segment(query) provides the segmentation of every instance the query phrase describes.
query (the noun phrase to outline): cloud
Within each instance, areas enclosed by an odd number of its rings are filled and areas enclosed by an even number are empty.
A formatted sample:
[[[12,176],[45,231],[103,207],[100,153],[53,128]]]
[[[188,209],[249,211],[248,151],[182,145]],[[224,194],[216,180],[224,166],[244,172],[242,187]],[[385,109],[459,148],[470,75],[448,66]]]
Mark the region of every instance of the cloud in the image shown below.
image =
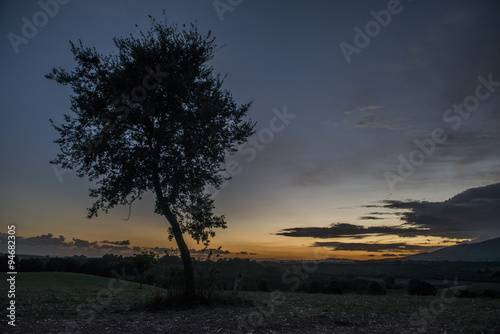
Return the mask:
[[[443,202],[385,200],[379,204],[361,206],[372,208],[381,208],[392,211],[403,223],[399,225],[389,226],[365,226],[346,223],[335,223],[327,227],[296,227],[284,229],[275,234],[290,237],[309,237],[321,239],[336,238],[352,238],[361,239],[371,236],[389,236],[408,237],[427,236],[440,237],[448,239],[475,239],[483,235],[500,236],[500,183],[469,189]],[[385,215],[385,212],[373,212],[369,215],[358,218],[364,220],[380,220],[373,215]]]
[[[38,236],[28,237],[16,236],[16,248],[17,254],[30,255],[40,255],[71,256],[77,254],[83,254],[87,256],[101,256],[105,254],[117,254],[127,256],[146,251],[161,254],[179,255],[180,254],[178,249],[159,247],[140,247],[136,246],[130,247],[130,240],[114,241],[105,240],[101,241],[90,241],[74,237],[68,242],[64,236],[54,237],[53,233],[49,233]],[[211,250],[213,254],[231,254],[226,250],[214,249],[210,248],[203,251],[203,249],[198,250],[190,249],[192,256],[206,256]],[[7,233],[0,233],[0,244],[6,244],[8,235]]]
[[[355,251],[378,252],[398,252],[419,251],[432,249],[433,250],[438,247],[423,246],[404,243],[353,243],[331,242],[316,242],[312,244],[312,247],[327,247],[333,250],[338,251]]]
[[[212,254],[228,254],[232,253],[226,250],[224,250],[211,248],[208,248],[204,249],[200,249],[198,250],[194,249],[190,249],[190,253],[193,254],[198,254],[198,255],[202,254],[206,255],[212,252]],[[176,250],[177,252],[179,251],[177,250]]]
[[[361,217],[357,218],[360,220],[383,220],[384,218],[373,216],[363,216]]]
[[[87,248],[92,247],[98,244],[96,243],[98,242],[91,242],[84,240],[76,238],[74,238],[72,239],[74,243],[73,245],[78,248]]]
[[[298,237],[329,238],[337,238],[344,237],[357,238],[359,239],[375,235],[379,236],[388,235],[396,235],[402,237],[412,237],[422,235],[428,235],[426,229],[407,227],[403,225],[393,226],[372,226],[366,227],[361,225],[357,225],[346,223],[335,223],[328,227],[297,227],[284,229],[275,234],[290,237]]]
[[[368,110],[375,110],[379,109],[384,108],[384,106],[372,105],[371,106],[363,107],[358,108],[358,110],[362,112]]]
[[[379,116],[372,113],[367,113],[361,117],[361,119],[356,124],[351,127],[354,128],[375,128],[391,130],[403,130],[411,128],[406,124],[405,125],[404,119],[400,118],[387,118],[383,119]]]
[[[348,115],[350,115],[355,113],[359,111],[359,112],[363,112],[367,110],[375,110],[380,109],[385,107],[386,106],[373,105],[369,105],[369,106],[354,108],[355,109],[345,110],[343,113],[343,114]]]
[[[360,107],[344,111],[343,114],[349,116],[349,121],[345,121],[349,128],[365,128],[365,127],[386,129],[391,130],[400,130],[409,128],[405,123],[404,119],[400,117],[389,116],[385,118],[370,111],[381,109],[386,107],[385,106],[375,105],[368,105],[370,106]],[[355,124],[352,124],[351,118],[355,119],[354,120]],[[328,124],[330,121],[324,121],[323,124]]]
[[[22,243],[31,246],[66,246],[65,240],[64,236],[60,235],[59,237],[55,237],[50,233],[42,235],[33,237],[23,238],[18,236],[16,237],[16,241],[22,241]]]
[[[256,255],[256,253],[244,251],[241,251],[235,254],[248,255]]]
[[[130,241],[129,240],[117,241],[111,241],[106,240],[99,242],[101,243],[117,245],[130,245]]]
[[[406,201],[386,200],[381,207],[400,211],[404,210],[400,215],[400,219],[404,221],[404,225],[411,228],[426,229],[426,235],[440,236],[450,238],[476,238],[481,235],[486,234],[496,236],[500,235],[500,182],[487,186],[469,189],[443,202],[413,201]]]

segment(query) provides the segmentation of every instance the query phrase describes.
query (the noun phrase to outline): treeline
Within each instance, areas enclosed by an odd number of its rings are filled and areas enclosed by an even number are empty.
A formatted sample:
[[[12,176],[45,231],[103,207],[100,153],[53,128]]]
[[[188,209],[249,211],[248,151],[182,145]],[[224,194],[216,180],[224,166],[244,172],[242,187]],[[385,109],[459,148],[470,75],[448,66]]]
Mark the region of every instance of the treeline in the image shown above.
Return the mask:
[[[383,295],[392,290],[405,291],[410,294],[423,295],[432,295],[445,285],[432,285],[426,280],[446,280],[453,281],[455,277],[480,282],[500,282],[500,263],[443,262],[439,263],[413,262],[409,263],[399,262],[358,262],[351,264],[292,262],[283,263],[275,262],[259,262],[248,259],[215,258],[204,260],[193,259],[199,289],[206,291],[218,290],[269,291],[276,290],[331,294],[355,293],[360,294]],[[127,257],[119,255],[105,255],[100,258],[89,258],[84,256],[62,257],[28,257],[16,258],[16,271],[21,272],[70,272],[109,277],[116,277],[116,273],[125,274],[138,282],[170,289],[180,288],[182,284],[182,260],[175,256],[161,256],[143,253]],[[0,271],[6,272],[8,259],[5,253],[0,265]],[[446,277],[440,272],[446,272]]]
[[[105,255],[100,258],[89,258],[85,256],[59,257],[41,257],[37,256],[31,257],[27,257],[23,256],[20,258],[16,256],[15,260],[17,272],[69,272],[87,274],[106,277],[112,277],[113,270],[121,272],[123,268],[128,273],[133,273],[134,269],[131,263],[131,257],[112,255]],[[7,254],[3,254],[3,259],[0,265],[0,272],[11,271],[7,269]]]

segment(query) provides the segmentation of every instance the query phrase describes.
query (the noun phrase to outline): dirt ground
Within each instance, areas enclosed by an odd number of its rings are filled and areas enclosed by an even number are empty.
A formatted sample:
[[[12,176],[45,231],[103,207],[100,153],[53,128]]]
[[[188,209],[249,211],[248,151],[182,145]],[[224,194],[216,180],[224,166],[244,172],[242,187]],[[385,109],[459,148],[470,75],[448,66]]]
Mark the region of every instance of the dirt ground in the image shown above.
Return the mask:
[[[367,298],[370,296],[339,297],[337,305],[325,305],[322,301],[314,303],[325,296],[306,296],[314,300],[304,300],[289,298],[284,305],[257,303],[253,306],[202,307],[180,310],[144,311],[109,308],[101,310],[77,310],[72,303],[56,303],[41,305],[25,305],[17,310],[16,328],[7,325],[5,319],[0,326],[0,333],[68,333],[97,334],[112,333],[177,333],[181,334],[240,333],[340,333],[376,333],[500,333],[500,304],[497,300],[479,301],[484,304],[474,306],[475,300],[459,301],[432,314],[432,309],[419,307],[411,309],[406,306],[399,309],[396,304],[385,308],[384,303],[394,304],[397,299],[387,299],[383,297]],[[430,305],[427,300],[423,300],[420,305]]]

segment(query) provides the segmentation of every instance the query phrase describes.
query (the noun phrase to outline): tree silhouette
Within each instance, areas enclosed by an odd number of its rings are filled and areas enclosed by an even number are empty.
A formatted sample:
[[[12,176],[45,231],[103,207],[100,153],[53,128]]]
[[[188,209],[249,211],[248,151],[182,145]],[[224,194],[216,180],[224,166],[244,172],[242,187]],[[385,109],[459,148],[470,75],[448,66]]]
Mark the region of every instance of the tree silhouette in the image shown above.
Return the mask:
[[[157,263],[159,259],[158,255],[152,252],[142,251],[144,252],[134,254],[131,258],[131,262],[136,270],[140,280],[140,289],[142,289],[143,282],[146,271],[153,265]]]
[[[222,88],[223,76],[213,74],[214,69],[208,63],[213,57],[217,47],[211,33],[202,36],[192,23],[190,27],[171,25],[157,21],[150,16],[152,26],[146,33],[140,32],[140,37],[113,38],[119,54],[101,55],[94,49],[70,42],[77,65],[71,72],[56,67],[46,77],[64,85],[70,85],[74,93],[71,97],[71,109],[74,115],[63,114],[65,123],[59,126],[50,121],[59,134],[57,141],[61,151],[52,162],[62,168],[76,170],[79,177],[86,176],[98,186],[90,191],[90,196],[96,200],[88,210],[88,218],[96,217],[101,209],[105,212],[117,205],[131,205],[134,200],[141,199],[145,192],[155,193],[155,212],[164,216],[169,223],[168,232],[169,239],[175,238],[183,261],[186,298],[195,298],[195,285],[192,261],[183,234],[187,233],[198,243],[209,244],[209,238],[215,236],[214,228],[226,228],[225,216],[215,216],[213,200],[204,190],[208,185],[218,189],[227,178],[221,174],[226,155],[235,153],[238,145],[243,144],[253,132],[254,123],[244,119],[251,104],[237,105],[230,92]]]

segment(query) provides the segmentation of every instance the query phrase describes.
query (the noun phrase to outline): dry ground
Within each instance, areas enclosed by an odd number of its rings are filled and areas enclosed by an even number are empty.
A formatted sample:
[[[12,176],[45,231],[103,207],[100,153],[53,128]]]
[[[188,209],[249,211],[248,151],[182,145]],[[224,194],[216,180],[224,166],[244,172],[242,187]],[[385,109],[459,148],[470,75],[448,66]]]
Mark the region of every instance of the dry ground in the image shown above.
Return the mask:
[[[130,282],[121,290],[117,284],[110,285],[111,279],[83,277],[80,282],[77,275],[62,280],[51,272],[50,281],[40,281],[43,276],[26,277],[18,279],[18,292],[16,296],[16,327],[8,326],[3,306],[0,333],[181,333],[197,334],[224,333],[427,333],[500,333],[500,300],[487,298],[467,299],[456,299],[452,294],[433,297],[421,297],[395,293],[384,296],[373,296],[349,294],[335,295],[288,293],[246,293],[242,295],[251,302],[245,305],[204,306],[188,309],[145,311],[137,308],[137,303],[150,297],[154,290],[149,287],[139,290],[136,284]],[[0,296],[1,305],[7,304],[7,296]]]

